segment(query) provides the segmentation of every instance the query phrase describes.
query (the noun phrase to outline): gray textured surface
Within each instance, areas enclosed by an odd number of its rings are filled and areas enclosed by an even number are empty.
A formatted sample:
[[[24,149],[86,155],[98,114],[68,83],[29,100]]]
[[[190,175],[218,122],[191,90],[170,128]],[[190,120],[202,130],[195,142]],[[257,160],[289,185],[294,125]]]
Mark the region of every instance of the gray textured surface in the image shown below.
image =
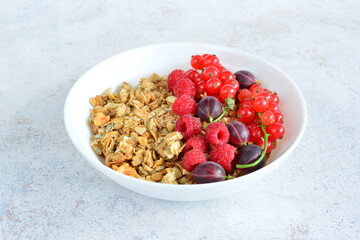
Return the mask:
[[[130,239],[134,240],[171,239],[358,239],[360,226],[360,150],[359,110],[360,68],[360,1],[318,1],[311,3],[300,1],[221,1],[145,1],[24,1],[0,1],[0,239]],[[196,41],[231,46],[260,56],[280,67],[292,77],[302,91],[308,106],[308,127],[301,143],[288,160],[260,184],[224,198],[203,202],[185,203],[161,201],[139,195],[121,187],[100,175],[79,154],[66,135],[63,123],[63,104],[68,91],[79,76],[98,62],[122,51],[144,45],[172,41]]]

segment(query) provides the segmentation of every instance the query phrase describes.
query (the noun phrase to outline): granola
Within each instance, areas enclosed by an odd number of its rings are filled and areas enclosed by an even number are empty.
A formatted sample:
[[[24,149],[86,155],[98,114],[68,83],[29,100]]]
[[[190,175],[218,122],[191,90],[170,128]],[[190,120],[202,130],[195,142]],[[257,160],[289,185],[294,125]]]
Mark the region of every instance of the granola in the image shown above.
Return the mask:
[[[90,144],[94,152],[105,159],[105,165],[121,173],[137,178],[149,181],[173,184],[194,184],[191,173],[184,170],[178,157],[185,145],[181,140],[183,137],[180,132],[175,131],[175,124],[178,117],[170,108],[176,99],[168,89],[167,84],[167,76],[161,77],[154,73],[148,78],[142,78],[137,86],[133,89],[128,83],[124,82],[119,91],[112,93],[111,89],[107,89],[103,94],[90,98],[90,102],[93,107],[90,111],[89,123],[93,133],[91,137]]]

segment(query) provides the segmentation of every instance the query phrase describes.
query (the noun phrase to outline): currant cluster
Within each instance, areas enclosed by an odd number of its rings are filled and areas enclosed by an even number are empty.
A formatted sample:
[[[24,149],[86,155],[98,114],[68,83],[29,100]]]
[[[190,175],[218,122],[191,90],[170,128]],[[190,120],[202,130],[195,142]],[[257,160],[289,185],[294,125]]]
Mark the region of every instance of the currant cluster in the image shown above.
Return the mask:
[[[272,93],[270,90],[262,88],[260,84],[253,84],[247,89],[245,88],[240,90],[238,94],[238,100],[241,102],[237,112],[237,116],[238,120],[244,123],[248,127],[250,134],[250,142],[259,145],[257,146],[263,147],[264,143],[263,139],[264,137],[264,133],[261,127],[262,123],[265,127],[266,133],[270,134],[268,140],[266,153],[270,153],[272,151],[275,141],[283,136],[285,132],[285,129],[283,125],[284,121],[284,117],[279,108],[279,98],[276,93]]]
[[[216,55],[206,54],[201,55],[196,55],[192,56],[190,63],[193,68],[186,72],[187,77],[194,82],[197,90],[200,97],[207,96],[213,96],[217,98],[222,102],[223,102],[230,97],[234,99],[239,89],[239,82],[235,78],[234,74],[226,69],[220,64],[219,59]]]

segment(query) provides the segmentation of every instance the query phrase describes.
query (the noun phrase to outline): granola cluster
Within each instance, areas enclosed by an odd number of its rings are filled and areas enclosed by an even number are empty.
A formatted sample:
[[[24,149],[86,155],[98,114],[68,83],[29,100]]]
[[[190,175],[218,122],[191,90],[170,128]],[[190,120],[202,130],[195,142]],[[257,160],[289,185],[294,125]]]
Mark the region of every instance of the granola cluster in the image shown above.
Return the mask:
[[[182,168],[181,161],[178,157],[185,145],[181,142],[182,137],[181,133],[175,131],[175,124],[178,117],[170,108],[176,99],[168,89],[167,84],[167,76],[160,77],[154,73],[148,78],[141,78],[140,82],[134,89],[127,83],[122,84],[120,91],[111,94],[111,89],[107,89],[102,95],[98,95],[90,99],[90,103],[94,106],[90,111],[89,123],[92,129],[93,135],[91,138],[90,144],[95,153],[104,157],[106,166],[129,176],[149,181],[173,184],[190,184],[194,183],[191,173]]]

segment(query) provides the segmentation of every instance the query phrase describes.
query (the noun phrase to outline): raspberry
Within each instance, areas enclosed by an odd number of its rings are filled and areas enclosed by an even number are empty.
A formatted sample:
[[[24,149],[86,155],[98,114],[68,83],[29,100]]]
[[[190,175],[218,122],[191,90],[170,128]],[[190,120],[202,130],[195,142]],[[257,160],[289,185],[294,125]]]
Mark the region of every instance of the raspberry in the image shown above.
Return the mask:
[[[210,156],[209,160],[212,161],[216,162],[223,166],[226,172],[229,173],[235,166],[235,160],[234,162],[235,154],[235,147],[228,144],[222,144],[224,145],[219,145],[214,148],[214,149],[210,151]]]
[[[185,154],[182,160],[182,165],[184,169],[190,172],[192,172],[197,165],[199,164],[207,161],[206,156],[204,153],[198,150],[192,150],[186,153]]]
[[[197,109],[197,105],[194,99],[188,95],[182,95],[181,97],[176,99],[173,104],[172,107],[173,112],[178,115],[180,116],[188,114],[193,115],[195,114]]]
[[[180,132],[185,140],[190,138],[193,136],[199,135],[201,132],[202,125],[199,119],[194,117],[190,115],[183,115],[177,120],[176,125],[176,131]]]
[[[169,91],[173,91],[173,89],[177,81],[181,80],[179,79],[184,79],[186,77],[186,73],[182,70],[178,69],[176,69],[169,74],[167,82]]]
[[[178,98],[182,96],[183,95],[188,95],[194,98],[196,97],[197,93],[195,85],[190,79],[186,78],[185,79],[181,79],[176,82],[174,88],[173,86],[173,91],[174,95]]]
[[[223,124],[219,122],[215,122],[213,123],[212,123],[206,128],[205,133],[205,137],[210,144],[214,146],[221,145],[227,143],[229,140],[230,135],[228,130],[226,126]]]
[[[200,151],[204,153],[207,153],[210,147],[208,142],[206,142],[206,140],[204,136],[198,135],[200,136],[196,136],[192,137],[188,140],[187,141],[185,147],[184,147],[182,152],[185,153],[191,150],[195,149]]]

